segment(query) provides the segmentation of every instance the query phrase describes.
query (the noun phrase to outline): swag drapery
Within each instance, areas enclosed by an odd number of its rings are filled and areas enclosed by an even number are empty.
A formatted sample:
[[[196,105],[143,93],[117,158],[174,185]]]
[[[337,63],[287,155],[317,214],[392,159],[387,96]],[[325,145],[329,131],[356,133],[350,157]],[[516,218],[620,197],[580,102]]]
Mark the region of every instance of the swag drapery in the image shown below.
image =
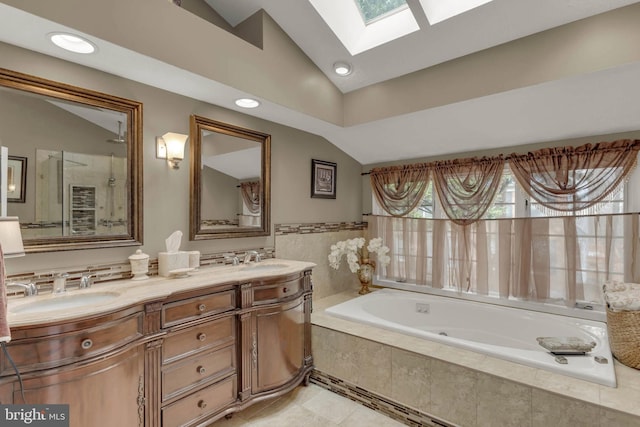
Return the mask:
[[[240,190],[244,204],[249,212],[249,213],[254,214],[260,214],[260,192],[261,190],[260,181],[249,181],[247,182],[242,182],[240,185]]]
[[[390,215],[398,217],[406,215],[418,205],[432,179],[440,201],[448,218],[460,225],[467,225],[479,220],[491,204],[499,186],[505,159],[520,187],[530,197],[543,206],[557,211],[572,212],[584,210],[604,201],[614,193],[636,164],[640,141],[628,139],[573,147],[547,148],[523,154],[512,154],[506,159],[501,156],[445,161],[371,169],[370,176],[372,190],[380,206]]]

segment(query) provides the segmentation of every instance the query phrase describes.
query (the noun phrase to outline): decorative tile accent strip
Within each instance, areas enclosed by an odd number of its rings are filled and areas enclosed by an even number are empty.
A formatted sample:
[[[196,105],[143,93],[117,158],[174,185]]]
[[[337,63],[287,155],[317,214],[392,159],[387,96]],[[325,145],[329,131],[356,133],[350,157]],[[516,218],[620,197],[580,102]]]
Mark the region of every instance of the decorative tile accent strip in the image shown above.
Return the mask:
[[[275,224],[275,235],[298,234],[303,234],[320,233],[342,231],[348,230],[349,231],[366,230],[368,226],[368,222],[342,222],[338,223],[310,223],[288,224]]]
[[[25,272],[13,274],[7,277],[7,282],[30,283],[35,283],[40,293],[51,292],[54,278],[57,274],[68,273],[66,289],[73,289],[79,287],[81,276],[90,274],[94,283],[101,283],[132,278],[131,269],[128,261],[82,267],[66,268],[62,266],[44,271]],[[263,260],[275,257],[275,248],[256,248],[233,252],[201,254],[200,263],[201,267],[221,265],[229,265],[233,263],[233,257],[237,257],[241,263],[247,251],[254,250],[258,252]],[[158,258],[151,258],[149,262],[149,275],[155,277],[158,273]],[[10,289],[7,294],[11,295],[23,293],[17,287],[16,290]]]
[[[317,370],[313,370],[310,378],[311,382],[350,400],[360,403],[365,406],[389,417],[406,425],[416,427],[456,427],[454,425],[427,414],[408,407],[382,396],[357,386],[325,373]]]

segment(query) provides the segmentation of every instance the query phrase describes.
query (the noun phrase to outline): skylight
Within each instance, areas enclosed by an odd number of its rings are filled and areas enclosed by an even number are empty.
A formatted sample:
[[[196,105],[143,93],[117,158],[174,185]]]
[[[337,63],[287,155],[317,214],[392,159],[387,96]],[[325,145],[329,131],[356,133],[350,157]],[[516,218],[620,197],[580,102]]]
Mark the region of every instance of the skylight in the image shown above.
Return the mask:
[[[405,0],[308,0],[331,29],[349,52],[353,56],[409,34],[420,29],[417,21]],[[419,0],[430,25],[446,20],[488,3],[493,0]]]
[[[410,9],[406,5],[406,0],[358,0],[354,1],[340,0],[308,0],[343,44],[351,55],[356,55],[375,47],[406,35],[420,29]],[[394,3],[405,3],[405,6],[387,9],[387,12],[383,13],[366,25],[360,7],[360,2],[365,3]]]
[[[437,23],[461,14],[492,1],[493,0],[454,0],[420,0],[421,5],[424,10],[430,24],[433,25]]]
[[[359,9],[365,24],[367,25],[379,19],[382,19],[392,14],[408,8],[408,6],[405,0],[354,0]]]

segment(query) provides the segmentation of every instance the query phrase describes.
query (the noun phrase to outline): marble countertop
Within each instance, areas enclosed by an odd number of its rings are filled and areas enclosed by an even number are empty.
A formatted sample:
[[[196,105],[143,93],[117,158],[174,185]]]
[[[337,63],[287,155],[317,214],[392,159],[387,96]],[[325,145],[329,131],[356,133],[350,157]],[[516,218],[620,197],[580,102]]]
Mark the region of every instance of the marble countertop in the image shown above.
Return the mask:
[[[260,278],[265,278],[297,273],[303,270],[315,267],[315,263],[274,258],[246,265],[204,267],[190,272],[184,277],[169,278],[157,276],[144,280],[125,280],[96,284],[87,289],[71,290],[62,294],[47,294],[29,297],[9,297],[7,309],[9,326],[13,328],[76,319],[114,311],[133,305],[166,298],[175,293],[229,283],[244,282]],[[74,300],[84,302],[75,305]]]

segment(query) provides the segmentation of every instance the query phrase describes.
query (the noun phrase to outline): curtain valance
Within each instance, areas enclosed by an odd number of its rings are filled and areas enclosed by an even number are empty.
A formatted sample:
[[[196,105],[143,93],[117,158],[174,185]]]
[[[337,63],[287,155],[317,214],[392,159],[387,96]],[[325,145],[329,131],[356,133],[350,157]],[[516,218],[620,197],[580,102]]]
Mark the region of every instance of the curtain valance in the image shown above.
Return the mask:
[[[640,140],[618,140],[618,141],[587,144],[577,147],[568,147],[546,148],[522,155],[512,154],[509,160],[510,169],[524,192],[543,206],[558,211],[569,212],[587,209],[605,200],[618,189],[619,185],[636,165],[638,150],[640,150]]]
[[[373,193],[381,207],[392,216],[404,216],[413,210],[420,202],[428,185],[430,172],[426,164],[415,164],[412,165],[373,169],[370,173],[370,179]]]
[[[493,201],[499,187],[505,160],[509,163],[512,172],[523,191],[543,206],[558,211],[580,211],[607,200],[615,191],[636,165],[640,141],[628,139],[573,147],[546,148],[523,154],[512,154],[505,159],[501,156],[450,160],[373,169],[370,173],[372,190],[380,206],[390,215],[398,217],[408,214],[421,202],[431,178],[447,217],[458,225],[471,224],[481,218]]]
[[[491,158],[471,159],[444,161],[438,161],[433,164],[433,180],[439,199],[448,218],[457,224],[462,225],[475,222],[481,218],[492,203],[500,183],[505,162],[502,156]]]
[[[242,198],[247,209],[251,214],[260,214],[260,192],[261,190],[260,181],[253,181],[249,182],[241,182],[240,187]]]

